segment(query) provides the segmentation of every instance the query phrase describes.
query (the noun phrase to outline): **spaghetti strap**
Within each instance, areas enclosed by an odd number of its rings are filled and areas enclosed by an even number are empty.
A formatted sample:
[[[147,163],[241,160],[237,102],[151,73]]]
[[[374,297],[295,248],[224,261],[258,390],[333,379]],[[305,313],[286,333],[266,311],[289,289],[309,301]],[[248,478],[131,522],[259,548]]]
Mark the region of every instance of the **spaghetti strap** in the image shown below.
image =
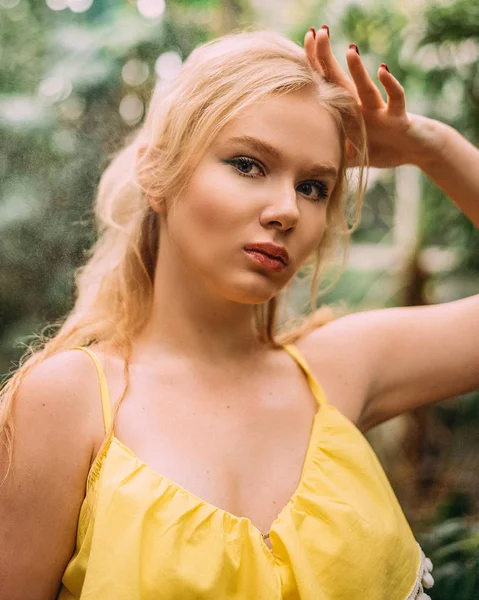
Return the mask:
[[[90,356],[94,363],[97,371],[100,385],[100,389],[105,432],[107,433],[112,421],[112,415],[110,399],[105,373],[100,361],[95,353],[87,347],[82,346],[78,346],[71,349],[77,349],[85,351]]]
[[[284,344],[283,348],[293,357],[303,370],[307,377],[310,388],[320,407],[328,404],[327,398],[321,386],[312,373],[305,359],[298,349],[294,344]]]

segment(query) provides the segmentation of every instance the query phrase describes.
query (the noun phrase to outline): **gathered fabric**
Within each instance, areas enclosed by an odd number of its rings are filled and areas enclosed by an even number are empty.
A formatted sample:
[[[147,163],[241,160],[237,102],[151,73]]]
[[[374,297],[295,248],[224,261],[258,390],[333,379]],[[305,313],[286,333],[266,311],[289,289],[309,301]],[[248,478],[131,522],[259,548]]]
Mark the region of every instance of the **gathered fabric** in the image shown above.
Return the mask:
[[[287,343],[284,348],[302,369],[318,405],[298,487],[270,527],[268,547],[263,533],[247,518],[234,515],[203,500],[142,462],[112,431],[106,445],[92,464],[79,517],[75,551],[64,572],[58,599],[63,600],[201,600],[210,599],[233,600],[413,600],[424,596],[423,584],[432,566],[416,540],[378,458],[367,440],[355,425],[330,403],[297,347]],[[99,376],[105,431],[110,429],[112,413],[105,374],[97,356],[88,347],[76,347],[88,353],[94,362]]]

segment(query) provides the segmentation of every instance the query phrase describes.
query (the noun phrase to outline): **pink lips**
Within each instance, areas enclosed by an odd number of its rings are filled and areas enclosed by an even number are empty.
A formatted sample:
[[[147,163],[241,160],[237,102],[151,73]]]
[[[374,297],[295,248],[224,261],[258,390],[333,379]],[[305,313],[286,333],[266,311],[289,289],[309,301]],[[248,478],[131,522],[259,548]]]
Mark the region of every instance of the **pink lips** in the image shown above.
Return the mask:
[[[278,258],[274,258],[260,252],[259,251],[245,250],[245,252],[252,261],[263,268],[270,271],[280,272],[286,269],[286,265]]]
[[[256,251],[277,260],[279,260],[285,265],[287,265],[289,261],[289,256],[287,250],[282,246],[269,242],[265,242],[263,243],[257,243],[249,244],[244,248],[247,252],[251,251],[252,252]]]

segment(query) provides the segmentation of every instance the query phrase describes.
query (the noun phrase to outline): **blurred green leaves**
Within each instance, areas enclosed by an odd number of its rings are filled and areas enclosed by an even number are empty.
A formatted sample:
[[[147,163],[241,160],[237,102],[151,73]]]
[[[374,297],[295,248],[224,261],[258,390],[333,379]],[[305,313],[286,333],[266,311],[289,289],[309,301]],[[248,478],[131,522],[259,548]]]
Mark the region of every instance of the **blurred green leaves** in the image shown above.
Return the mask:
[[[444,3],[436,2],[426,5],[425,14],[425,30],[422,41],[423,45],[428,43],[440,44],[446,41],[455,41],[460,42],[471,39],[479,39],[479,3],[469,0],[457,0],[453,2]]]
[[[430,531],[421,535],[420,540],[425,551],[433,562],[434,568],[432,573],[435,580],[435,587],[431,590],[434,600],[471,600],[479,597],[479,523],[469,523],[462,518],[451,518],[435,525]]]

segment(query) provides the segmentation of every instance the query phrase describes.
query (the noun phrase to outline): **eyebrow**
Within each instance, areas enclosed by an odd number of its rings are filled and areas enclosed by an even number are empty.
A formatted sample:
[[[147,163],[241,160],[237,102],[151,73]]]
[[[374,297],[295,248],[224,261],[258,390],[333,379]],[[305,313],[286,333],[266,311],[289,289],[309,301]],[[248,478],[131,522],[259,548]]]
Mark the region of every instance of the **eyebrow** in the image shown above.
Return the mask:
[[[229,138],[225,141],[228,143],[239,143],[248,145],[258,151],[267,153],[268,154],[279,161],[282,157],[281,153],[273,146],[266,141],[247,135],[242,135]],[[308,170],[309,172],[323,175],[329,175],[333,177],[337,177],[338,172],[336,168],[333,166],[320,163],[313,163]]]

